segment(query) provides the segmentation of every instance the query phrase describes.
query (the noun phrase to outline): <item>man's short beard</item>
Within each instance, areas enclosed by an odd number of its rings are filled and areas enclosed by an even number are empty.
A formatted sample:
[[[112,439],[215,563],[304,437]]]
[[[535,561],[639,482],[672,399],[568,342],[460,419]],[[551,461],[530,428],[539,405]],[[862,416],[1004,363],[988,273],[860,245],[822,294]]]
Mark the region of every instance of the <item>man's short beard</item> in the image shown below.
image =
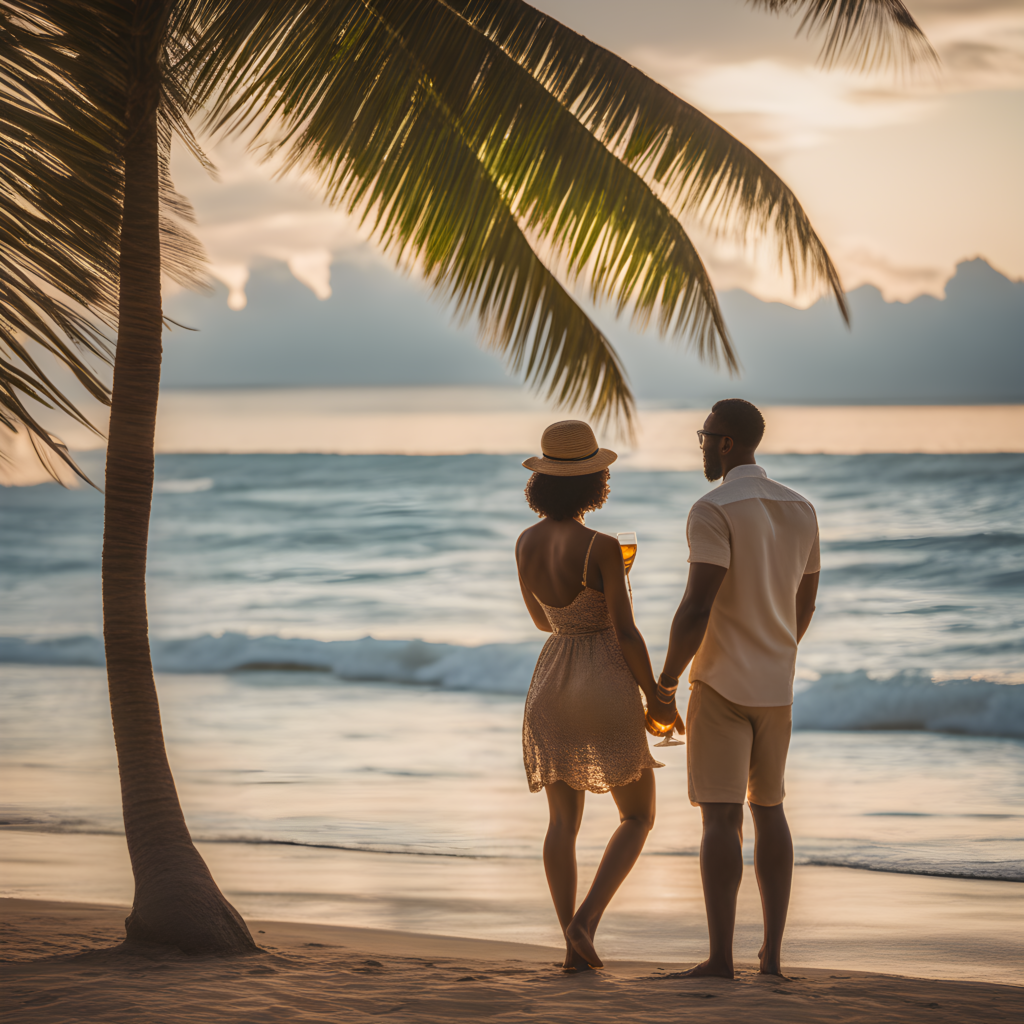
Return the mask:
[[[721,478],[723,474],[723,469],[721,457],[719,452],[706,449],[702,451],[704,475],[709,482],[713,482]]]

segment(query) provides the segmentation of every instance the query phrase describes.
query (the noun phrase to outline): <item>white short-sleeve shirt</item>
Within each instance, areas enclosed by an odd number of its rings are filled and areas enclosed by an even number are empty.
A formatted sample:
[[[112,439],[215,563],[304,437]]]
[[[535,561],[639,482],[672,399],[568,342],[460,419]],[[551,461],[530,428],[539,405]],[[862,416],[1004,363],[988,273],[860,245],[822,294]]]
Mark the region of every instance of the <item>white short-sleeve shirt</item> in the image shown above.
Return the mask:
[[[689,679],[706,683],[735,704],[762,707],[791,705],[797,652],[796,593],[803,576],[820,570],[818,527],[814,508],[804,496],[767,477],[765,470],[753,464],[732,468],[720,486],[698,500],[692,507],[687,521],[688,561],[716,564],[728,570],[714,602],[705,637],[691,665]]]

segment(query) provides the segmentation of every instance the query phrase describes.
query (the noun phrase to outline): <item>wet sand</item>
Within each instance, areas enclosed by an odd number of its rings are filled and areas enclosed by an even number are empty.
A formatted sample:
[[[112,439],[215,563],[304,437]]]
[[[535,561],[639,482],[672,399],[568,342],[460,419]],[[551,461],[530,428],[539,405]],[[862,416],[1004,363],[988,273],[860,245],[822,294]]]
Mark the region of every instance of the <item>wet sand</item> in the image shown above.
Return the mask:
[[[198,847],[228,897],[248,921],[271,920],[356,927],[387,935],[400,931],[460,936],[471,943],[492,940],[554,948],[560,938],[539,859],[406,856],[277,845],[201,842]],[[1024,984],[1024,884],[931,877],[805,865],[796,868],[783,963],[833,972],[866,971],[925,978]],[[598,948],[605,959],[692,963],[706,955],[708,941],[697,857],[644,855],[613,901],[598,932]],[[0,835],[0,894],[14,897],[123,906],[132,900],[132,876],[123,837],[4,830]],[[738,961],[753,961],[761,941],[761,912],[753,869],[748,865],[741,885],[735,946]],[[588,884],[597,859],[581,858],[581,886]]]
[[[690,964],[612,959],[604,971],[568,976],[553,967],[559,951],[552,947],[359,928],[260,921],[249,922],[263,951],[252,956],[222,959],[187,958],[179,954],[120,955],[109,951],[120,940],[126,908],[5,898],[1,903],[0,972],[5,992],[5,1021],[62,1024],[71,1021],[158,1021],[162,1024],[282,1021],[366,1021],[382,1017],[412,1021],[505,1020],[614,1022],[708,1021],[817,1022],[947,1022],[1019,1020],[1024,1012],[1024,988],[983,983],[920,980],[863,972],[793,967],[788,980],[758,977],[751,964],[742,964],[736,981],[673,979],[670,975]]]

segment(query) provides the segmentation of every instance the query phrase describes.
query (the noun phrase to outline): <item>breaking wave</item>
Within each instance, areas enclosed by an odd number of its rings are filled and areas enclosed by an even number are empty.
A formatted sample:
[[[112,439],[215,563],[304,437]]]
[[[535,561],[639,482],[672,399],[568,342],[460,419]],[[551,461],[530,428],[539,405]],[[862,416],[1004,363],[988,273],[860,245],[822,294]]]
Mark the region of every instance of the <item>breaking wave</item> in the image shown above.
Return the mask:
[[[153,661],[158,672],[181,673],[260,671],[284,673],[323,672],[347,681],[376,681],[492,693],[526,694],[540,645],[535,642],[492,644],[473,647],[419,641],[381,640],[368,637],[353,641],[327,641],[229,633],[170,640],[153,640]],[[909,730],[1024,739],[1024,685],[974,677],[933,681],[927,673],[901,672],[887,678],[875,678],[863,671],[828,673],[796,695],[793,727],[805,730]],[[102,640],[92,635],[36,641],[0,636],[0,663],[103,666]],[[282,686],[295,680],[290,676],[280,680]]]
[[[516,694],[527,691],[540,645],[536,643],[491,644],[473,647],[418,641],[380,640],[368,637],[353,641],[324,641],[273,636],[251,637],[233,632],[219,636],[205,635],[191,638],[152,641],[152,657],[157,672],[184,673],[256,671],[290,671],[329,672],[342,679],[438,686],[451,689]],[[19,638],[0,638],[0,662],[37,664],[102,666],[104,662],[102,640],[91,635],[30,642]]]

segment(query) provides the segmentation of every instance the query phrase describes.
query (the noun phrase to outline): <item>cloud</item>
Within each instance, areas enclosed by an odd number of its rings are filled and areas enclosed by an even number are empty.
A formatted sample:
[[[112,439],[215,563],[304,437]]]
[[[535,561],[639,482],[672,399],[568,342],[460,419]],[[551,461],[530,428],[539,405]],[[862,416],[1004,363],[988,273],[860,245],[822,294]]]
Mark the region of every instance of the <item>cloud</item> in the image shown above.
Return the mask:
[[[321,301],[330,297],[332,293],[330,282],[330,269],[333,257],[329,249],[324,247],[316,250],[300,252],[289,257],[287,263],[290,271],[296,279],[308,286]]]
[[[950,81],[959,85],[962,92],[971,89],[1014,89],[1024,87],[1024,47],[1016,48],[1000,45],[984,40],[963,39],[954,41],[942,49],[942,58],[949,73]]]
[[[870,243],[846,242],[835,248],[832,254],[842,268],[844,284],[849,292],[867,283],[877,286],[887,302],[908,302],[922,295],[930,295],[940,299],[945,297],[945,284],[953,276],[954,266],[922,266],[900,265],[872,248]]]
[[[295,277],[322,299],[330,296],[330,263],[338,256],[349,262],[388,262],[367,243],[369,231],[342,209],[326,205],[318,197],[314,185],[296,172],[279,179],[280,164],[273,161],[263,164],[245,150],[243,142],[228,139],[206,149],[217,167],[217,178],[212,180],[180,145],[174,149],[171,172],[179,189],[191,199],[196,211],[199,235],[209,255],[211,274],[229,288],[229,306],[235,310],[245,308],[250,265],[260,257],[286,262]]]
[[[1017,0],[934,0],[920,5],[920,20],[943,62],[935,89],[946,93],[979,90],[1014,90],[1024,88],[1024,6]]]
[[[715,63],[652,49],[632,54],[635,61],[669,89],[701,109],[765,155],[819,145],[841,132],[912,122],[929,115],[929,100],[919,96],[897,96],[887,91],[866,89],[864,77],[841,71],[825,71],[808,65],[798,66],[768,58],[738,63]]]
[[[210,270],[212,275],[227,287],[229,291],[227,302],[229,308],[238,312],[248,304],[245,289],[250,276],[250,268],[245,263],[211,263]]]

